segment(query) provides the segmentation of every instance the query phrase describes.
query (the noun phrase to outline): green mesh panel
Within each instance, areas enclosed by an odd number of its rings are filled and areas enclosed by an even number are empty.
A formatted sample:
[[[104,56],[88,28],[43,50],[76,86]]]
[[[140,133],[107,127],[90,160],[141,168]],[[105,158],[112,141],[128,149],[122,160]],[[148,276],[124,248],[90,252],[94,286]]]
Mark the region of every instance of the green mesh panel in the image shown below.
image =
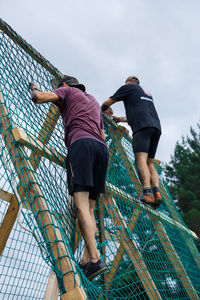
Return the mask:
[[[20,204],[23,204],[22,215],[22,222],[33,234],[26,231],[15,223],[0,259],[0,299],[43,299],[49,275],[51,269],[56,273],[60,289],[60,295],[64,294],[63,277],[64,273],[58,262],[66,257],[58,252],[58,257],[53,256],[52,244],[58,244],[58,238],[50,242],[46,234],[48,227],[56,222],[55,231],[59,230],[68,257],[71,263],[71,271],[75,278],[77,272],[88,299],[154,299],[154,290],[160,295],[160,299],[198,299],[200,291],[199,253],[195,246],[191,233],[184,223],[170,195],[163,178],[161,168],[156,164],[159,173],[163,202],[156,212],[140,204],[137,199],[142,190],[138,177],[135,166],[131,140],[120,127],[104,116],[106,137],[106,142],[110,152],[106,194],[102,196],[98,206],[95,211],[98,230],[96,237],[97,245],[101,255],[108,267],[107,272],[91,281],[87,280],[77,265],[83,253],[84,243],[79,231],[75,232],[75,217],[71,198],[68,194],[66,169],[64,161],[59,165],[51,161],[55,156],[54,150],[64,159],[68,153],[63,141],[63,124],[55,111],[47,121],[46,129],[40,132],[51,104],[37,105],[32,103],[28,86],[30,81],[38,83],[42,91],[53,90],[52,79],[62,77],[61,73],[10,28],[7,24],[0,20],[0,88],[8,115],[10,126],[5,133],[1,127],[0,175],[1,191],[17,195],[13,183],[13,179],[20,197]],[[36,144],[36,148],[24,147],[14,141],[9,145],[8,139],[14,126],[23,129],[29,137],[30,145],[32,136]],[[39,203],[40,197],[44,200],[51,218],[50,224],[44,225],[35,212],[35,203]],[[0,201],[0,220],[2,225],[9,204],[3,197]],[[31,192],[36,182],[42,193],[34,198]],[[52,151],[50,159],[45,158],[45,144]],[[150,280],[155,285],[148,285],[148,279],[142,277],[142,271],[148,272]],[[56,118],[59,118],[53,130],[52,134],[48,135],[48,130]],[[134,258],[138,254],[142,263],[140,268]],[[28,178],[28,184],[25,179],[25,174],[30,174],[29,170],[33,173],[33,177]],[[40,155],[42,142],[44,155]],[[38,245],[35,235],[40,240]],[[181,267],[184,275],[179,273]],[[177,260],[180,267],[177,271]],[[36,166],[34,171],[30,168]],[[159,224],[158,229],[155,224]]]

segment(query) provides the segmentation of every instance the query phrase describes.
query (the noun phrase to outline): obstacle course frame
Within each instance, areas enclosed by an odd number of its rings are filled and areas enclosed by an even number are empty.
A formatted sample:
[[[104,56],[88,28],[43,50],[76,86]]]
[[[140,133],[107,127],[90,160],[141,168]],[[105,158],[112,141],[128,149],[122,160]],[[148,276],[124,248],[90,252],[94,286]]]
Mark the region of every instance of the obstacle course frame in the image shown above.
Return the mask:
[[[42,113],[42,124],[37,132],[16,125],[17,121],[12,119],[13,109],[9,104],[17,106],[17,102],[9,100],[10,95],[7,91],[9,83],[9,74],[5,75],[1,83],[0,106],[1,133],[3,146],[3,150],[6,154],[17,180],[16,189],[20,198],[19,200],[15,190],[11,193],[4,189],[0,190],[1,201],[8,202],[8,208],[2,219],[0,230],[1,239],[0,244],[1,255],[5,248],[18,214],[20,203],[27,210],[31,211],[40,237],[46,248],[52,270],[45,294],[46,299],[58,298],[59,284],[61,299],[92,299],[96,297],[100,299],[114,299],[114,295],[120,299],[139,297],[154,299],[162,299],[166,292],[162,290],[158,280],[152,269],[150,261],[152,257],[140,249],[134,235],[141,223],[141,218],[148,218],[148,222],[152,227],[160,247],[164,251],[166,260],[163,264],[170,264],[169,268],[180,284],[183,298],[198,299],[200,289],[198,283],[190,273],[184,255],[180,256],[181,252],[169,228],[173,228],[180,236],[181,241],[185,242],[190,263],[195,264],[193,274],[198,274],[200,265],[199,260],[199,254],[192,239],[196,237],[185,225],[173,202],[161,175],[160,178],[160,185],[164,202],[164,213],[160,210],[156,211],[140,203],[136,198],[141,194],[142,190],[134,164],[130,148],[131,142],[125,135],[125,130],[104,116],[110,156],[105,196],[101,197],[96,210],[98,225],[97,235],[101,254],[105,261],[110,260],[108,271],[103,274],[100,279],[100,284],[96,281],[92,284],[86,279],[78,267],[75,256],[81,255],[82,240],[78,224],[74,224],[71,216],[72,212],[68,210],[66,214],[53,209],[44,193],[44,188],[40,177],[44,175],[41,169],[41,164],[52,164],[56,168],[65,169],[65,154],[55,147],[60,136],[54,136],[56,127],[60,121],[58,109],[53,105],[49,105]],[[50,74],[47,78],[48,85],[53,90],[52,79],[58,80],[62,77],[61,73],[11,29],[6,23],[0,20],[0,28],[4,37],[16,45]],[[134,196],[115,183],[116,178],[110,178],[116,158],[122,166],[125,173],[135,192]],[[114,287],[119,277],[119,271],[126,258],[131,266],[130,277],[134,275],[140,285],[140,292],[136,290],[134,283],[126,285],[127,279],[123,281],[124,285],[119,287],[119,291],[115,291]],[[108,244],[115,243],[115,250],[110,259],[107,254]],[[123,206],[130,210],[128,218]],[[114,234],[108,228],[112,224]],[[38,77],[39,83],[43,82],[43,78]],[[72,222],[68,225],[67,216]],[[74,242],[70,242],[74,233]],[[126,295],[120,291],[126,289]],[[71,227],[76,227],[75,233]],[[146,242],[143,248],[148,247]],[[15,56],[11,59],[15,62]],[[25,91],[19,91],[19,95]],[[107,218],[110,223],[106,224]]]

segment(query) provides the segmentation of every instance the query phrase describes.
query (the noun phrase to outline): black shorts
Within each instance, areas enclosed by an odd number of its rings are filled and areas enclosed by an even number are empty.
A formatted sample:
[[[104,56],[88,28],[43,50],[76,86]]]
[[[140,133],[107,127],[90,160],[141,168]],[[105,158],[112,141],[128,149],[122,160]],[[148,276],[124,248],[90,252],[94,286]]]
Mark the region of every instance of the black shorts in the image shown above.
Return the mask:
[[[94,139],[88,138],[84,138],[74,142],[70,146],[68,150],[68,154],[66,162],[69,194],[73,195],[74,192],[85,191],[89,191],[89,198],[93,200],[97,200],[100,193],[105,193],[105,181],[107,169],[109,153],[107,147],[103,144]]]
[[[161,133],[162,132],[158,129],[153,127],[147,127],[138,131],[133,134],[133,142],[132,140],[133,145],[133,149],[134,153],[143,152],[148,153],[148,157],[150,158],[154,158],[157,148]]]

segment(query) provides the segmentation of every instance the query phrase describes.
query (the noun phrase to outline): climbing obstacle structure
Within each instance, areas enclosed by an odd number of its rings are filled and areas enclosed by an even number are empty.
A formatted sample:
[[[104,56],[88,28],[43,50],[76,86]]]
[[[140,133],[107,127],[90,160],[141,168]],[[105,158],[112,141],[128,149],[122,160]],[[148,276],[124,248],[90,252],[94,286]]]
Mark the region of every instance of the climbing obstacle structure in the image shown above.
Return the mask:
[[[125,130],[104,116],[106,139],[110,155],[105,194],[100,199],[96,206],[97,231],[96,236],[97,244],[102,258],[108,266],[107,271],[90,282],[78,267],[78,263],[83,252],[84,243],[73,210],[73,200],[68,194],[65,160],[67,153],[63,140],[63,125],[57,109],[53,104],[35,105],[30,99],[29,82],[36,82],[43,91],[53,90],[55,82],[63,75],[5,23],[0,19],[0,170],[0,208],[0,299],[76,299],[198,299],[200,295],[200,256],[194,242],[195,234],[187,228],[174,204],[166,186],[159,163],[155,161],[160,177],[160,185],[164,202],[157,211],[137,201],[142,191],[135,167],[130,136],[126,137]]]

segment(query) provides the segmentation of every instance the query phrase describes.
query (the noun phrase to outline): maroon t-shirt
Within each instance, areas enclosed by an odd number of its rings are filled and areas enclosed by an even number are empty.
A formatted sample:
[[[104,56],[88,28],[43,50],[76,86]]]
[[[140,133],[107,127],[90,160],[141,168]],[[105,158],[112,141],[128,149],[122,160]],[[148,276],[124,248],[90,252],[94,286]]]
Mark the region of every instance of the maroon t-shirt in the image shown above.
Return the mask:
[[[95,98],[91,95],[81,91],[77,88],[71,87],[61,87],[54,91],[61,99],[55,102],[59,109],[63,120],[65,133],[65,143],[67,147],[77,140],[84,138],[93,138],[106,145],[101,135],[100,129],[104,128],[103,124],[103,120],[101,114],[101,109],[99,104]]]

